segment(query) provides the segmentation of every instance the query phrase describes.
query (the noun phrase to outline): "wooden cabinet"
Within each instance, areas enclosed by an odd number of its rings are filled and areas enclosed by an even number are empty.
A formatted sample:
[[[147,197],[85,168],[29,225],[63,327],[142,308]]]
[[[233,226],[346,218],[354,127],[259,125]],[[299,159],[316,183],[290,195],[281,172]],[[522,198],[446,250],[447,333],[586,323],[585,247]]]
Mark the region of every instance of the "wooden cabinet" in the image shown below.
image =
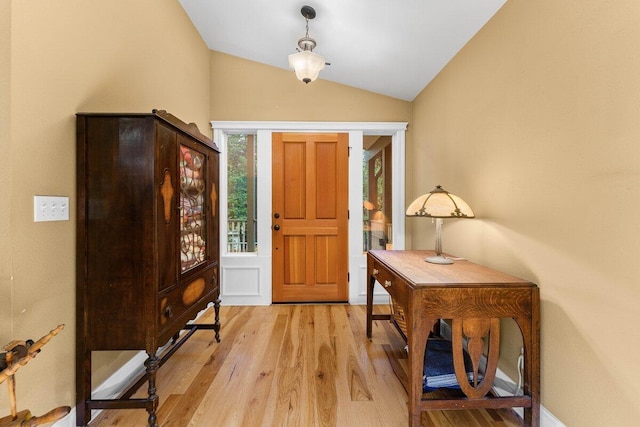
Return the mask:
[[[219,152],[213,141],[200,133],[194,124],[188,125],[166,112],[155,110],[149,114],[115,114],[77,113],[77,320],[76,395],[77,425],[86,425],[90,420],[91,409],[144,408],[149,412],[149,425],[155,426],[158,401],[155,382],[156,370],[196,329],[213,329],[219,342],[219,231],[218,208]],[[147,352],[146,375],[118,399],[96,400],[91,398],[91,352],[110,350],[143,350]],[[215,308],[215,324],[187,324],[212,301]],[[149,384],[148,397],[144,399],[129,399],[146,380]],[[171,341],[167,351],[159,355],[158,349]]]

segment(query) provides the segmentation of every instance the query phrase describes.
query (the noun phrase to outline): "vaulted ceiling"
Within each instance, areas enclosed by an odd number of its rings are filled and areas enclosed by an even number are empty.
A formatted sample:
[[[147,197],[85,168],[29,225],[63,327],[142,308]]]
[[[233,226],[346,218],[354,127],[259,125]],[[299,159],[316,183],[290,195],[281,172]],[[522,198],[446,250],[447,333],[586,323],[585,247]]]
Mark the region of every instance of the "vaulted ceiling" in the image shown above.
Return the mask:
[[[313,6],[317,17],[309,21],[309,35],[318,42],[314,52],[324,56],[331,65],[321,71],[319,78],[410,101],[417,95],[500,8],[507,0],[270,0],[179,0],[183,7],[210,49],[288,70],[288,55],[296,52],[298,39],[305,35],[305,20],[300,11],[303,5]]]

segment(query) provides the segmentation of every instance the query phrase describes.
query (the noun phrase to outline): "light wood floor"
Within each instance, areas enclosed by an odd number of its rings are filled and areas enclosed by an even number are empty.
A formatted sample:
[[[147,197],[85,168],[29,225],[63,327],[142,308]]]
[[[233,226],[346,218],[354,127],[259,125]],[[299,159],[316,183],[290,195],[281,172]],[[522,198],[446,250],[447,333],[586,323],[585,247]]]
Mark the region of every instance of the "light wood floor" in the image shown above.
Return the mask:
[[[274,305],[257,307],[221,307],[221,343],[215,343],[212,331],[198,331],[158,372],[159,426],[233,427],[270,426],[309,427],[313,426],[404,427],[408,426],[407,395],[401,381],[407,371],[404,341],[388,321],[375,321],[372,341],[365,337],[365,306],[333,305]],[[509,410],[473,410],[469,411],[434,411],[423,413],[422,426],[521,426],[520,420]],[[104,410],[90,426],[96,427],[115,426],[146,426],[148,413],[144,410]],[[207,312],[204,319],[209,322],[213,314]],[[147,394],[145,384],[141,389],[142,395]]]

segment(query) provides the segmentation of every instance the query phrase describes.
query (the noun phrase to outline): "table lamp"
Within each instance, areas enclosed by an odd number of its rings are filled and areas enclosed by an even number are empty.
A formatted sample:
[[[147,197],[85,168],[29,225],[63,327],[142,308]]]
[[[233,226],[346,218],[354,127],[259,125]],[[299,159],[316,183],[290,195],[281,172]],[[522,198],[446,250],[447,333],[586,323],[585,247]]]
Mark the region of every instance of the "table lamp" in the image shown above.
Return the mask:
[[[435,256],[425,258],[425,261],[438,264],[452,264],[453,260],[442,256],[442,250],[441,231],[443,218],[472,218],[475,216],[472,210],[466,202],[459,197],[448,192],[438,184],[435,189],[430,192],[419,197],[410,204],[406,211],[406,216],[428,217],[436,219],[436,237]]]

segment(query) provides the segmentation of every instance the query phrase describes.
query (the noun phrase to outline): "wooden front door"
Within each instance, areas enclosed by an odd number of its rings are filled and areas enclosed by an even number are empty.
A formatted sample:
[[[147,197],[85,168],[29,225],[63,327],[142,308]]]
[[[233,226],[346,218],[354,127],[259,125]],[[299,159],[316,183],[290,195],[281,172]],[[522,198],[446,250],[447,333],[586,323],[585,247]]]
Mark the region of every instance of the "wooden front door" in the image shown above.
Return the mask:
[[[346,302],[348,298],[348,134],[273,133],[273,208],[272,217],[273,255],[273,302]]]

